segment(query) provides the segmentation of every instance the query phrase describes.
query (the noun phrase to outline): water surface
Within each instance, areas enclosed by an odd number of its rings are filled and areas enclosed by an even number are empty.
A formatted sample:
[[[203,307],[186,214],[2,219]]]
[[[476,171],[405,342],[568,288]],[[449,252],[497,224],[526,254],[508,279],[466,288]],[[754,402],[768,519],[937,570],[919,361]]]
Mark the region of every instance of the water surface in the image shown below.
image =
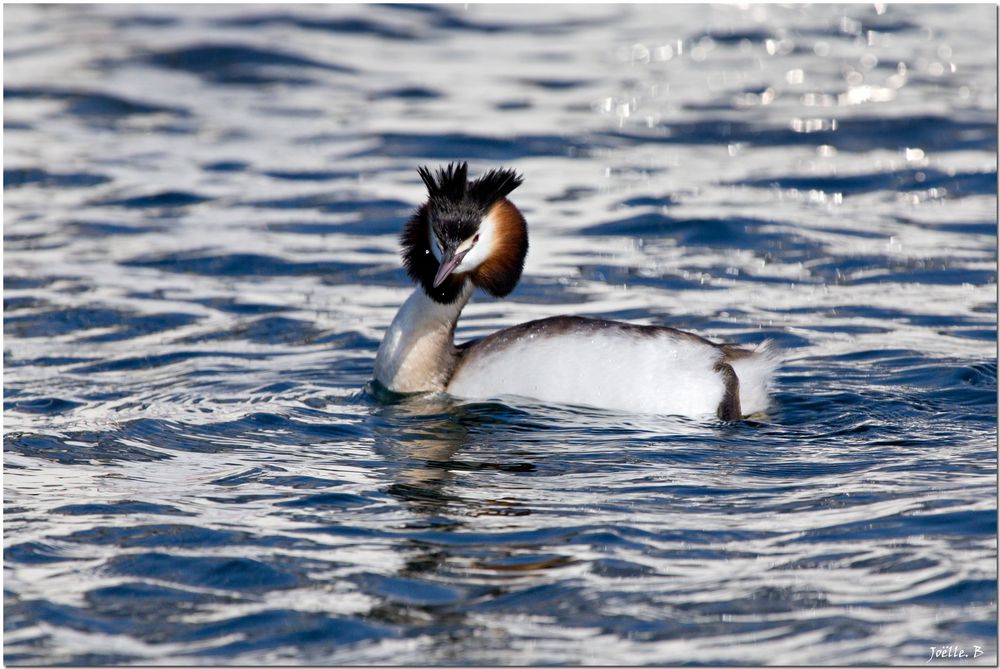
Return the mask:
[[[9,664],[924,664],[931,646],[980,647],[979,664],[996,663],[996,9],[988,6],[456,6],[8,6],[5,11],[4,234],[5,661]],[[566,313],[668,325],[747,345],[772,337],[787,353],[768,417],[729,424],[614,413],[507,398],[492,402],[388,401],[365,389],[381,334],[412,287],[399,266],[397,232],[423,194],[415,166],[468,159],[473,174],[503,164],[526,175],[513,198],[530,222],[531,248],[522,284],[503,302],[478,295],[459,323],[460,341],[533,318]]]

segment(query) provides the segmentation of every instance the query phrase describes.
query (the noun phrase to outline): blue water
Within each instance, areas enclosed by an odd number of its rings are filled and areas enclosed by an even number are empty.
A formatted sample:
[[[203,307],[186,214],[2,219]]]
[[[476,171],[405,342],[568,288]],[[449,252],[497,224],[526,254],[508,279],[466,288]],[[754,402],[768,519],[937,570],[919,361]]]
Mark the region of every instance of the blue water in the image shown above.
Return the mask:
[[[4,129],[4,651],[7,664],[925,664],[932,646],[961,648],[975,665],[997,663],[997,428],[996,9],[988,6],[458,6],[14,5],[5,7]],[[748,345],[772,337],[786,352],[769,415],[736,424],[623,414],[510,399],[479,403],[385,398],[367,386],[380,335],[412,288],[400,267],[396,234],[423,194],[415,166],[468,159],[473,173],[504,164],[527,178],[513,198],[530,222],[531,246],[523,282],[502,302],[478,295],[458,326],[460,341],[533,318],[566,313],[662,324]]]

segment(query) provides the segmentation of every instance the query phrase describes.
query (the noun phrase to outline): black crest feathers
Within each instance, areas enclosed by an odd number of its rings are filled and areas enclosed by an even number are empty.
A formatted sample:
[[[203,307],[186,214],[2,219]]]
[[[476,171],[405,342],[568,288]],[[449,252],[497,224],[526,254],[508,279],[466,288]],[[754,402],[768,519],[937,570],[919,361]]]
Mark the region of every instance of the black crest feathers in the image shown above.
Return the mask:
[[[523,182],[523,177],[517,174],[511,169],[496,168],[488,171],[468,185],[469,197],[487,211],[493,204],[504,198]]]
[[[438,168],[435,175],[427,166],[418,167],[417,171],[428,190],[429,199],[440,205],[445,204],[458,205],[462,204],[476,206],[483,214],[494,204],[504,198],[523,182],[523,178],[511,169],[499,168],[491,169],[472,182],[467,181],[468,167],[467,162],[449,164],[445,167]]]
[[[430,200],[444,200],[458,203],[464,198],[467,188],[467,172],[468,166],[466,162],[457,163],[451,163],[445,168],[438,168],[436,176],[431,173],[430,169],[425,166],[418,167],[418,172],[428,190]]]

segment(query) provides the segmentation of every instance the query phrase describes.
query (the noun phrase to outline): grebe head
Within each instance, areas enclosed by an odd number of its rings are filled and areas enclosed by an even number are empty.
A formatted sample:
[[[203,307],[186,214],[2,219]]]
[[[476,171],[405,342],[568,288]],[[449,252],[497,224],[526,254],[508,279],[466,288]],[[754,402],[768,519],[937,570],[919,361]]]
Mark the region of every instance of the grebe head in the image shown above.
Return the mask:
[[[403,261],[409,276],[421,284],[428,296],[440,303],[452,303],[461,293],[467,280],[498,298],[511,293],[520,278],[528,246],[526,223],[519,210],[505,197],[522,183],[523,178],[510,169],[492,169],[470,183],[467,179],[467,162],[438,169],[435,175],[425,166],[417,169],[428,190],[428,199],[407,222],[401,237]]]

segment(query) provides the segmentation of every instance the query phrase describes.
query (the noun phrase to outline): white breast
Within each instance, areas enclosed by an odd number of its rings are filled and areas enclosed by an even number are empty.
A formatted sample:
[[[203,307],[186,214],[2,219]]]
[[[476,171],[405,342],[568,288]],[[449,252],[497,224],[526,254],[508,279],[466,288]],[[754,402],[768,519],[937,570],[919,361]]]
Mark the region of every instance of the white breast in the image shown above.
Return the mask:
[[[403,393],[443,390],[454,366],[456,356],[453,341],[454,324],[461,310],[471,295],[472,285],[467,284],[457,299],[452,304],[440,304],[429,298],[421,287],[417,288],[400,308],[384,335],[376,356],[374,371],[375,379],[392,391]]]
[[[714,367],[723,355],[718,348],[693,339],[673,337],[666,333],[653,336],[608,331],[604,332],[566,332],[553,336],[528,332],[497,347],[488,347],[480,354],[474,347],[450,381],[446,391],[456,396],[473,399],[517,395],[554,403],[584,405],[631,412],[700,416],[715,414],[724,394],[724,381]],[[758,384],[765,393],[764,399],[744,403],[761,407],[766,406],[766,381]]]

